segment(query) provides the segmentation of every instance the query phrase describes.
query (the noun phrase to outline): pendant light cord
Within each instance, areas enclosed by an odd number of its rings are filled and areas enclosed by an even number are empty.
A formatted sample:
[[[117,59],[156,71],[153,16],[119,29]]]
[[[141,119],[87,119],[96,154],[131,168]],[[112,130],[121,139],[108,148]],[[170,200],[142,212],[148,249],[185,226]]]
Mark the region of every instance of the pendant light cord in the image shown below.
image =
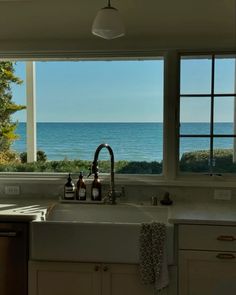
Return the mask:
[[[111,7],[110,0],[108,0],[108,7]]]

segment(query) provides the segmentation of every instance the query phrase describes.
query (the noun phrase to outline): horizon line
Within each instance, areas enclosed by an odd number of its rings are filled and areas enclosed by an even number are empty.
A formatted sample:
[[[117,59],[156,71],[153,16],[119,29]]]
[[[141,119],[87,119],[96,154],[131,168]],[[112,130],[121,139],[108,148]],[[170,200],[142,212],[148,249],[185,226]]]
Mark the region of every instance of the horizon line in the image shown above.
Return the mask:
[[[145,123],[165,123],[162,121],[38,121],[35,123],[94,123],[98,124],[105,123],[140,123],[144,124]],[[180,124],[185,123],[205,123],[210,124],[210,122],[200,121],[183,121],[185,122],[180,122]],[[235,122],[229,121],[216,121],[213,123],[233,123]],[[15,123],[28,123],[25,121],[18,121]]]

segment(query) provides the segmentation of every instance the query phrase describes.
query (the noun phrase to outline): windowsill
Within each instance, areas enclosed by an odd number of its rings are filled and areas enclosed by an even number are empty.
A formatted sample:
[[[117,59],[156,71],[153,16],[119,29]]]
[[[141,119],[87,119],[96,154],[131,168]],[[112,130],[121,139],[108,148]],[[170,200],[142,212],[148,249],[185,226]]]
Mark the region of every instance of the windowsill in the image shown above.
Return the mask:
[[[175,179],[167,179],[160,175],[122,174],[115,174],[115,180],[116,184],[120,186],[125,185],[134,185],[161,186],[184,187],[205,187],[212,188],[217,187],[236,188],[236,179],[233,177],[224,176],[220,176],[190,175],[180,176]],[[22,183],[41,184],[45,183],[56,184],[64,184],[66,180],[68,173],[2,173],[0,176],[0,181],[3,183]],[[100,174],[100,178],[105,184],[110,182],[110,174]],[[91,175],[90,178],[85,178],[86,182],[90,183],[94,179]],[[75,174],[71,176],[73,176],[74,181],[76,181],[79,175]]]

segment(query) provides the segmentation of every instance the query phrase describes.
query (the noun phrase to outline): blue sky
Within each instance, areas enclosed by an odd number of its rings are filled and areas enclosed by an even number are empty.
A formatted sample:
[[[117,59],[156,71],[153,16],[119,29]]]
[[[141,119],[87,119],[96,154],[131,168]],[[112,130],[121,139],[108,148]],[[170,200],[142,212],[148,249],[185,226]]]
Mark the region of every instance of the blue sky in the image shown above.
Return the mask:
[[[144,122],[163,121],[163,61],[158,61],[129,61],[69,62],[40,62],[36,63],[37,121],[42,122]],[[14,102],[25,104],[25,85],[14,86]],[[18,61],[15,74],[25,79],[25,68],[24,63]],[[15,117],[20,121],[25,121],[25,111],[17,113]]]
[[[159,60],[147,61],[115,61],[45,62],[36,62],[37,122],[163,122],[163,61]],[[181,64],[182,71],[181,82],[181,93],[210,93],[211,63],[209,59],[204,60],[184,60]],[[210,98],[190,98],[181,100],[181,122],[208,122],[210,118],[209,114],[210,104]],[[216,64],[216,92],[234,93],[235,59],[217,59]],[[233,97],[222,99],[218,98],[215,102],[215,121],[226,122],[233,120],[233,107],[234,101]],[[13,87],[14,101],[21,104],[25,104],[25,84]],[[25,62],[16,62],[16,74],[25,80]],[[20,121],[26,121],[26,111],[17,112],[14,118]]]

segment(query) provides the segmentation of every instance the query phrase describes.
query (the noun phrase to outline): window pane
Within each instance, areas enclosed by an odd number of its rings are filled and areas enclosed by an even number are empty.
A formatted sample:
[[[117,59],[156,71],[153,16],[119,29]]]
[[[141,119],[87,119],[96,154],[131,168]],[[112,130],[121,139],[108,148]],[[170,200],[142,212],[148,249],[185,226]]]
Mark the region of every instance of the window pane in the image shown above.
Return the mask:
[[[210,132],[210,98],[206,97],[183,97],[185,98],[181,98],[180,105],[180,134],[205,134],[203,135],[211,133]]]
[[[236,66],[236,58],[232,56],[230,57],[220,57],[216,58],[215,63],[215,94],[219,93],[220,94],[232,94],[236,92],[235,88],[236,78],[235,72]]]
[[[216,173],[236,173],[236,148],[234,153],[234,139],[232,138],[217,138],[215,139],[214,140],[214,159],[213,164],[214,162],[213,168],[213,172]]]
[[[48,161],[43,165],[37,164],[35,170],[29,171],[46,172],[78,172],[82,170],[86,174],[93,159],[96,148],[102,143],[108,143],[114,150],[116,173],[153,173],[157,174],[162,172],[163,146],[163,58],[157,60],[103,61],[70,61],[36,62],[37,120],[37,149],[44,152]],[[101,172],[109,172],[110,166],[105,160],[110,160],[107,150],[103,150],[99,156],[99,166]],[[21,125],[18,132],[21,136],[19,143],[22,148],[16,147],[18,152],[26,149],[22,134],[25,125]],[[31,164],[30,169],[34,169]]]
[[[180,171],[185,172],[208,172],[209,170],[209,157],[210,153],[209,150],[210,146],[210,142],[209,138],[181,138],[180,141]]]
[[[234,128],[234,110],[235,98],[233,97],[215,97],[214,102],[214,122],[215,120],[214,127],[214,134],[227,134],[231,135],[235,133]]]
[[[183,94],[209,94],[211,91],[211,64],[212,66],[211,58],[206,56],[207,57],[187,57],[181,58],[181,70],[180,81],[181,79],[180,88],[180,93]]]

